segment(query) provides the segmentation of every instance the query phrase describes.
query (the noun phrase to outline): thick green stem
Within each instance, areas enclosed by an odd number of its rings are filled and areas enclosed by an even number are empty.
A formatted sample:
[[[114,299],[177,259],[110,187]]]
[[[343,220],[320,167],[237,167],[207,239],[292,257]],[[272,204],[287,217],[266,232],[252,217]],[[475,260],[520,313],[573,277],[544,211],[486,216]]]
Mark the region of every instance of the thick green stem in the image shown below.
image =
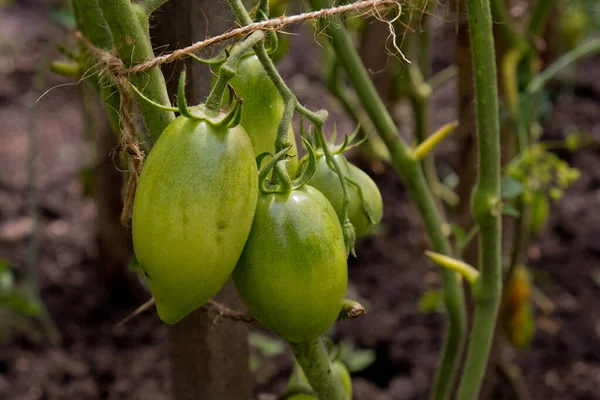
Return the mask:
[[[142,6],[132,4],[129,0],[112,0],[110,1],[97,1],[99,6],[110,30],[117,53],[127,67],[150,60],[154,57],[148,30],[148,15]],[[163,105],[170,105],[165,81],[159,67],[155,67],[150,70],[135,74],[130,77],[132,83],[148,98]],[[153,106],[143,101],[138,101],[138,106],[151,138],[156,141],[164,129],[175,117],[173,112],[157,109]]]
[[[139,4],[143,9],[145,13],[149,16],[161,6],[169,0],[146,0]]]
[[[451,249],[448,239],[442,231],[443,221],[418,161],[412,150],[402,139],[390,115],[386,109],[361,61],[347,32],[339,20],[333,21],[321,21],[321,28],[326,30],[338,58],[372,122],[388,148],[395,168],[404,181],[421,214],[425,228],[432,243],[434,250],[442,254],[451,255]],[[449,318],[449,329],[433,392],[433,399],[443,399],[449,396],[460,357],[466,325],[465,309],[463,293],[455,272],[446,270],[441,272],[444,285],[444,299]],[[331,0],[310,0],[311,7],[316,10],[331,7]]]
[[[323,344],[320,338],[309,341],[298,343],[289,343],[291,348],[298,363],[301,367],[315,393],[317,394],[320,400],[346,400],[348,399],[341,382],[333,373],[331,363]]]
[[[88,40],[95,46],[104,50],[110,51],[113,46],[112,36],[101,13],[98,8],[97,0],[72,0],[74,14],[76,19],[77,27]],[[116,136],[120,134],[120,121],[119,116],[120,100],[116,86],[108,82],[100,82],[100,78],[97,74],[94,79],[96,85],[99,89],[101,97],[104,102],[111,127]],[[81,45],[82,54],[84,54],[81,67],[84,72],[91,71],[96,61],[93,57],[83,45]]]
[[[485,373],[494,333],[502,288],[501,251],[500,152],[500,135],[498,109],[498,96],[494,40],[492,30],[492,16],[490,8],[490,0],[467,0],[467,9],[475,79],[477,126],[477,136],[479,163],[478,179],[473,194],[473,210],[474,218],[480,229],[479,244],[480,284],[474,292],[476,307],[468,354],[457,398],[464,400],[477,399],[483,377]]]

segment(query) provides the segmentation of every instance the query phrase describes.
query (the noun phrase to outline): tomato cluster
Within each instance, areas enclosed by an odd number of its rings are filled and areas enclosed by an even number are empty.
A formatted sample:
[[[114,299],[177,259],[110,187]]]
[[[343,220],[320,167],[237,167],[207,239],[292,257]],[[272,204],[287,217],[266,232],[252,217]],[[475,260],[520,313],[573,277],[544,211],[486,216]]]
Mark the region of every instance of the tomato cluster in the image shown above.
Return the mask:
[[[343,196],[340,179],[324,155],[317,152],[306,142],[309,154],[302,168],[298,168],[294,136],[290,125],[287,149],[273,156],[277,128],[282,117],[284,104],[276,88],[255,56],[246,56],[240,61],[237,74],[230,82],[236,94],[244,100],[241,116],[232,123],[223,112],[212,111],[201,105],[180,116],[167,127],[146,160],[137,188],[133,214],[133,238],[136,255],[155,300],[160,319],[172,325],[204,304],[222,288],[228,278],[232,277],[241,298],[261,325],[291,342],[309,341],[323,334],[337,320],[347,287],[347,253],[341,221]],[[367,234],[382,218],[382,200],[376,185],[364,172],[352,165],[338,152],[335,156],[349,188],[349,217],[359,237]],[[271,159],[259,172],[255,156],[272,154]]]

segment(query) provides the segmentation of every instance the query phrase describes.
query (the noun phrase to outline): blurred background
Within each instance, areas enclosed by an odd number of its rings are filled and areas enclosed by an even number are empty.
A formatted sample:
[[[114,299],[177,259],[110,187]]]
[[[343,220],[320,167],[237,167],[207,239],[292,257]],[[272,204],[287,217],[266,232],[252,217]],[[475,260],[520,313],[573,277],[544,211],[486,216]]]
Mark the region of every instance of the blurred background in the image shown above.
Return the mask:
[[[55,60],[66,60],[78,47],[72,33],[75,23],[68,1],[0,0],[0,399],[172,399],[173,385],[178,386],[171,364],[205,377],[207,387],[221,376],[193,369],[194,358],[176,358],[198,344],[197,358],[209,358],[239,337],[249,337],[250,357],[246,359],[243,344],[232,357],[253,371],[248,381],[256,397],[284,391],[294,361],[283,342],[257,328],[233,328],[232,323],[203,314],[185,320],[187,333],[166,328],[152,308],[121,326],[116,325],[150,297],[129,267],[132,251],[129,229],[120,225],[122,174],[109,154],[117,144],[98,97],[88,81],[60,76],[49,69]],[[546,89],[537,132],[552,154],[579,171],[579,178],[551,203],[546,221],[524,250],[532,296],[530,320],[518,324],[517,332],[500,333],[483,397],[503,399],[600,399],[600,106],[600,54],[585,58],[554,77]],[[350,294],[368,308],[368,314],[357,321],[340,321],[329,335],[341,347],[341,357],[352,373],[355,399],[425,399],[430,388],[445,329],[439,270],[422,257],[428,243],[415,208],[376,140],[348,156],[377,182],[384,199],[384,219],[376,233],[356,243],[357,257],[349,259]],[[444,71],[432,94],[428,118],[432,132],[452,120],[473,124],[472,99],[465,100],[459,65],[464,65],[464,17],[444,1],[429,11],[431,75]],[[282,38],[277,68],[301,102],[312,109],[327,108],[329,130],[335,122],[340,133],[352,132],[356,123],[329,88],[322,68],[331,55],[317,42],[312,24],[290,27]],[[157,52],[172,50],[190,41],[223,31],[234,24],[223,2],[171,0],[151,22]],[[389,83],[406,76],[406,68],[384,50],[388,33],[384,24],[354,20],[353,35],[374,81],[408,141],[415,130],[410,101]],[[552,10],[541,53],[540,67],[598,34],[600,15],[595,1],[559,1]],[[474,152],[468,136],[460,130],[436,151],[436,165],[443,185],[462,199],[460,178],[470,169],[466,155]],[[195,64],[196,77],[189,103],[203,101],[211,77],[208,67]],[[293,14],[306,8],[299,1],[286,5],[273,3],[275,12]],[[517,20],[526,14],[530,1],[514,1],[509,10]],[[220,295],[224,302],[241,308],[232,293]],[[177,28],[164,22],[167,16],[178,16]],[[176,79],[172,69],[164,69],[171,86]],[[455,206],[458,221],[465,206]],[[212,339],[190,337],[192,331]],[[529,338],[524,341],[514,340],[521,333]]]

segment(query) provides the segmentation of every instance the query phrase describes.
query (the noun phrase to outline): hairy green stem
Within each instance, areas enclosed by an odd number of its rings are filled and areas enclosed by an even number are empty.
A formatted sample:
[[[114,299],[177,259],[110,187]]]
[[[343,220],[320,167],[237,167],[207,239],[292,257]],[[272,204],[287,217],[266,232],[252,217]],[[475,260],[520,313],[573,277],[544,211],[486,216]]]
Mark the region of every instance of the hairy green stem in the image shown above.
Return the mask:
[[[480,284],[474,292],[476,307],[466,363],[457,398],[464,400],[476,400],[485,372],[494,334],[502,288],[501,249],[500,156],[500,136],[498,106],[498,95],[494,41],[492,29],[492,16],[490,8],[490,0],[467,0],[467,10],[475,79],[475,91],[477,123],[477,137],[479,166],[477,182],[474,189],[472,203],[474,219],[480,228],[479,241],[479,269],[481,273]]]
[[[149,16],[155,11],[168,1],[169,0],[144,0],[143,2],[139,4],[147,15]]]
[[[253,46],[255,53],[265,70],[267,74],[276,87],[284,102],[284,110],[283,115],[278,127],[275,148],[276,153],[290,145],[287,141],[289,125],[290,125],[295,111],[307,118],[312,123],[315,128],[315,135],[323,135],[322,129],[324,121],[327,116],[327,111],[314,112],[301,105],[294,94],[287,86],[280,75],[264,46],[264,42],[261,42]],[[350,222],[348,215],[349,191],[341,167],[329,150],[323,137],[322,142],[325,157],[330,165],[333,165],[339,178],[343,193],[342,222],[347,253],[354,253],[354,243],[355,239],[354,228]],[[241,24],[248,25],[253,22],[249,14],[245,8],[241,0],[227,0],[227,2]]]
[[[113,0],[109,1],[98,1],[98,5],[110,30],[117,53],[127,67],[150,60],[154,57],[149,35],[148,16],[146,12],[141,6],[133,4],[128,0]],[[164,77],[159,67],[155,67],[150,70],[135,74],[130,77],[132,83],[148,98],[163,105],[170,106],[170,103]],[[164,129],[175,117],[173,112],[157,109],[153,106],[143,101],[138,101],[138,106],[145,124],[152,139],[156,141]]]
[[[256,31],[241,43],[234,47],[227,59],[220,68],[218,78],[206,101],[206,108],[214,111],[218,110],[221,106],[224,92],[227,88],[229,81],[235,76],[238,63],[243,55],[253,46],[263,39],[265,34],[261,31]]]
[[[348,399],[341,382],[333,373],[330,359],[320,338],[309,341],[298,343],[289,343],[296,360],[301,367],[309,382],[320,400],[346,400]]]
[[[348,34],[338,19],[321,22],[321,28],[326,30],[338,58],[372,122],[388,148],[396,171],[403,179],[421,214],[425,228],[432,243],[434,250],[442,254],[451,255],[451,249],[448,239],[442,230],[443,221],[419,163],[410,147],[403,141],[390,115],[378,94]],[[441,271],[444,286],[444,299],[449,318],[448,332],[432,395],[434,399],[443,399],[449,396],[460,357],[466,325],[465,307],[463,293],[455,272],[445,270]],[[311,7],[316,10],[331,7],[331,0],[310,0]]]
[[[109,51],[113,48],[112,36],[100,11],[97,4],[97,0],[73,0],[72,3],[77,26],[80,31],[93,45],[101,49]],[[113,132],[118,136],[120,132],[120,119],[119,115],[120,101],[118,90],[115,85],[109,82],[102,82],[97,72],[93,77],[96,86],[99,90],[106,109],[108,118]],[[84,75],[94,72],[95,59],[84,46],[80,46],[81,51],[84,56],[82,60],[78,60],[83,64],[80,67]]]

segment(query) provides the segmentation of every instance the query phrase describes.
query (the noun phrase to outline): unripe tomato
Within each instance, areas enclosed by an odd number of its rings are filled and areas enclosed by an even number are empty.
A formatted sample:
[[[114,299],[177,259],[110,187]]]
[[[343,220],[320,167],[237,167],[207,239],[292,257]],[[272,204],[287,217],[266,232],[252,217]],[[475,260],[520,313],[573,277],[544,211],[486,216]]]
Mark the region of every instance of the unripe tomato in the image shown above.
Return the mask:
[[[216,127],[206,122],[193,120],[180,116],[165,129],[145,162],[137,188],[134,204],[132,226],[135,251],[155,300],[159,316],[165,323],[174,324],[211,298],[222,288],[234,269],[250,231],[258,192],[257,169],[253,150],[249,139],[242,127]],[[195,113],[201,112],[201,108],[196,108]]]
[[[376,185],[368,175],[357,167],[349,163],[342,154],[335,154],[334,157],[339,163],[343,173],[346,177],[357,183],[361,188],[365,201],[371,212],[375,224],[369,225],[367,218],[364,212],[359,194],[356,188],[353,184],[348,183],[349,197],[348,216],[355,229],[356,237],[363,237],[370,233],[381,221],[383,213],[383,203],[381,195]],[[318,160],[316,172],[308,182],[308,184],[316,188],[324,194],[333,206],[339,218],[342,218],[343,191],[338,176],[335,171],[327,164],[325,156],[320,156]]]
[[[332,363],[332,374],[340,380],[343,386],[345,391],[350,399],[352,398],[352,383],[350,374],[345,365],[340,361],[336,361]],[[306,387],[310,385],[301,368],[297,367],[297,368],[292,375],[288,384],[288,390],[298,386],[302,386]],[[298,394],[288,398],[291,400],[314,400],[317,399],[313,396],[305,394]]]
[[[245,56],[239,63],[236,75],[230,82],[236,93],[244,100],[242,112],[241,124],[249,135],[256,156],[264,152],[275,153],[274,145],[278,126],[284,111],[284,102],[277,89],[270,79],[256,55]],[[293,146],[289,153],[292,157],[287,164],[287,169],[290,176],[295,177],[298,164],[296,142],[291,124],[288,135],[288,141]]]
[[[259,193],[255,216],[250,234],[233,276],[240,297],[261,325],[291,342],[301,342],[316,338],[330,328],[338,316],[347,288],[347,264],[345,247],[340,224],[333,208],[326,198],[316,189],[307,185],[287,193]]]

